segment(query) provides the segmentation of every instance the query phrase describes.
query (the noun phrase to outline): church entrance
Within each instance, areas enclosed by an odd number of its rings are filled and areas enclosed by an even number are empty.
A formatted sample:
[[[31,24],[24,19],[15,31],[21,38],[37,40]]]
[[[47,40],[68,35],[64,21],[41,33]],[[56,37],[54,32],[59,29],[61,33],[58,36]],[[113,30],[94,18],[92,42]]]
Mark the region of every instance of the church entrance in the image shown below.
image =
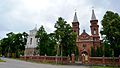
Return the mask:
[[[84,64],[88,62],[88,55],[87,51],[84,51],[81,53],[82,55],[81,54],[82,64]]]

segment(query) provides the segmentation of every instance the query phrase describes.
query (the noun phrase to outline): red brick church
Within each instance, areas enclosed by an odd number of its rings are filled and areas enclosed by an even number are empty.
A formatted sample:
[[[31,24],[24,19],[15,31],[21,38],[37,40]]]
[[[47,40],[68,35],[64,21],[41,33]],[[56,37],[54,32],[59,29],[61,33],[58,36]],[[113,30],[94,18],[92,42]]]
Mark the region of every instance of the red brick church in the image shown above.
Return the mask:
[[[95,15],[94,10],[92,10],[92,14],[90,22],[90,26],[91,34],[89,35],[84,29],[82,33],[78,32],[80,31],[80,27],[79,26],[80,24],[77,18],[77,16],[76,11],[74,17],[72,24],[72,27],[73,31],[77,33],[76,45],[77,45],[79,53],[79,60],[81,60],[81,57],[83,54],[89,56],[91,55],[91,46],[95,47],[93,48],[96,49],[96,46],[100,46],[101,44],[99,33],[99,29],[98,20],[97,20]]]

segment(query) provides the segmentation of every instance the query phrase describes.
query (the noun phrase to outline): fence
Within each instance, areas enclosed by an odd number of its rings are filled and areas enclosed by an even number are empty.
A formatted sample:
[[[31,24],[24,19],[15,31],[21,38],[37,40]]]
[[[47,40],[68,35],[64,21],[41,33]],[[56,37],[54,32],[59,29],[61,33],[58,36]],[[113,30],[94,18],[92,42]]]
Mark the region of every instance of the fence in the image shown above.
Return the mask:
[[[63,56],[62,58],[59,56],[21,56],[20,59],[24,60],[28,60],[38,62],[47,62],[60,63],[66,64],[69,63],[69,57],[67,57]]]
[[[120,65],[120,57],[106,57],[102,56],[104,57],[89,57],[89,59],[88,64],[101,65]]]
[[[20,59],[24,60],[28,60],[38,62],[47,62],[58,63],[69,64],[70,62],[70,58],[68,57],[63,56],[62,58],[59,56],[21,56]],[[104,57],[88,57],[88,61],[82,62],[82,64],[86,64],[97,65],[120,65],[120,57],[113,57],[115,58],[111,57],[106,57],[102,56]],[[75,59],[73,55],[72,57],[72,61],[73,65],[75,63],[74,60],[75,62],[74,58]]]

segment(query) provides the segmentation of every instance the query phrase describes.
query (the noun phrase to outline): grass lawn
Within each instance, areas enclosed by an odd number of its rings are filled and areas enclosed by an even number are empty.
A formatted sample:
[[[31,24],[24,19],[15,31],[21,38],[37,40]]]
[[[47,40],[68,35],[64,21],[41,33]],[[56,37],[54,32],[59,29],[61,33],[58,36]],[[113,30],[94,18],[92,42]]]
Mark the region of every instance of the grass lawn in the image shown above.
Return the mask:
[[[0,59],[0,62],[5,62],[5,61]]]
[[[94,66],[91,68],[120,68],[120,67],[115,67],[103,66]]]

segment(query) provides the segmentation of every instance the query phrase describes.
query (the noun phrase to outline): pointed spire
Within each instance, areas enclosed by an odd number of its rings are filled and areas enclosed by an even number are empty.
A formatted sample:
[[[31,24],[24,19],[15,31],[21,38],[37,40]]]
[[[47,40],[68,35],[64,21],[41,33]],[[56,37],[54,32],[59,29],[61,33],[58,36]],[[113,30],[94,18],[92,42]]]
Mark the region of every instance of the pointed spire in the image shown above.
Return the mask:
[[[77,13],[75,9],[75,13],[74,17],[73,22],[78,22],[77,15]]]
[[[94,9],[92,9],[92,15],[91,20],[97,20],[94,12]]]
[[[37,25],[36,23],[34,30],[37,30]]]

